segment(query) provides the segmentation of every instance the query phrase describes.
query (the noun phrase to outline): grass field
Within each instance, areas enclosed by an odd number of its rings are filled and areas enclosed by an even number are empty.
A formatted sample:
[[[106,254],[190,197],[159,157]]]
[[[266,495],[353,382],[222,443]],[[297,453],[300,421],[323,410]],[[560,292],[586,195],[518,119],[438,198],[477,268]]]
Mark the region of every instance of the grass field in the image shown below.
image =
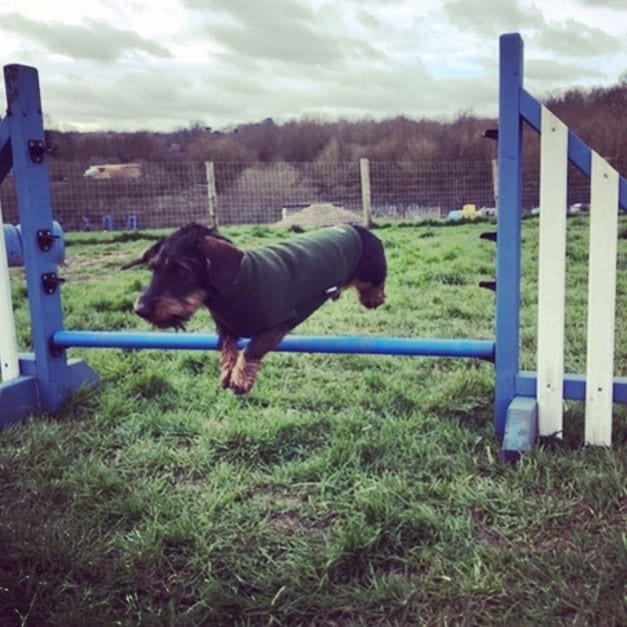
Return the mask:
[[[627,411],[616,406],[613,449],[584,448],[581,405],[569,403],[564,440],[548,442],[514,468],[501,463],[492,428],[493,366],[487,363],[448,359],[270,354],[252,395],[240,399],[218,387],[217,353],[188,352],[71,350],[69,355],[85,358],[103,378],[97,391],[79,393],[59,415],[40,417],[0,433],[0,625],[613,625],[626,625],[627,539]],[[479,281],[494,278],[495,247],[478,236],[493,225],[466,224],[450,227],[427,225],[376,229],[387,248],[390,271],[387,304],[373,313],[361,308],[352,292],[325,306],[297,330],[303,334],[371,334],[401,336],[493,338],[494,294],[476,287]],[[134,299],[149,279],[146,269],[119,272],[119,266],[152,243],[147,235],[134,238],[79,233],[68,237],[63,299],[68,329],[148,329],[131,311]],[[585,356],[587,218],[569,219],[567,370],[583,371]],[[524,222],[523,367],[533,369],[535,348],[537,221]],[[627,375],[627,221],[620,226],[616,372]],[[15,269],[13,285],[20,344],[27,350],[30,334],[22,271]],[[286,236],[259,227],[225,229],[226,234],[247,247]],[[189,330],[213,330],[209,316],[201,312]]]

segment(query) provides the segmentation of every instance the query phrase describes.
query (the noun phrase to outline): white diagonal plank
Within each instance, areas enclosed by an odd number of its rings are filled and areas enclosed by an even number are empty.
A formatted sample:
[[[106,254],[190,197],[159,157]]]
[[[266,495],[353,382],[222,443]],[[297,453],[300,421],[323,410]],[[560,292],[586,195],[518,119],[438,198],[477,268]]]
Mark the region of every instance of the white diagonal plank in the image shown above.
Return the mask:
[[[586,401],[585,418],[585,443],[610,446],[611,441],[615,324],[617,246],[618,230],[618,205],[619,179],[617,171],[593,151],[591,167],[591,185],[588,300]]]
[[[543,106],[542,115],[540,182],[540,201],[538,301],[537,391],[539,430],[541,436],[556,435],[561,436],[563,419],[564,337],[566,259],[567,175],[568,130],[565,124]]]

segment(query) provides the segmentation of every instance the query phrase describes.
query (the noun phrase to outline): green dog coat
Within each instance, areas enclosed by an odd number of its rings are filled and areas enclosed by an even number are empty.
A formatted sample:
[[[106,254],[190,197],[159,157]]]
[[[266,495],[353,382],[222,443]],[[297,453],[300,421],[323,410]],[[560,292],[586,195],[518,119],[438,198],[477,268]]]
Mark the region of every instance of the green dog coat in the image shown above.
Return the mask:
[[[336,289],[345,285],[353,276],[362,252],[361,238],[355,229],[349,226],[336,226],[300,235],[288,241],[244,252],[239,274],[232,288],[210,305],[211,312],[217,324],[237,337],[251,337],[284,323],[291,329],[303,321],[324,303]]]

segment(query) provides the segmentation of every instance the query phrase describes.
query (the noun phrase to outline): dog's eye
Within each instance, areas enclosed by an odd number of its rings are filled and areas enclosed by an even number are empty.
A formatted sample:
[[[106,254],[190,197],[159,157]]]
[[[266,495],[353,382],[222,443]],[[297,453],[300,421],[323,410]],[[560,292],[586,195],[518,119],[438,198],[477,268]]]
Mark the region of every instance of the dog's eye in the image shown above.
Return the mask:
[[[179,276],[183,276],[192,272],[192,270],[190,266],[184,262],[172,259],[168,259],[166,262],[166,268],[171,272]]]

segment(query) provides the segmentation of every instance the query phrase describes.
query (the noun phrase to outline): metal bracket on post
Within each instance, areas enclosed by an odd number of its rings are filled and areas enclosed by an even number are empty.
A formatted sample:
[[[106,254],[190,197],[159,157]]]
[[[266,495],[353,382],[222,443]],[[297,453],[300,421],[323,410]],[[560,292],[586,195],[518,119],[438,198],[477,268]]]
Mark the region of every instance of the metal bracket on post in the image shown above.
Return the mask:
[[[479,283],[479,287],[481,288],[488,289],[488,290],[496,292],[497,290],[497,285],[496,281],[480,281]]]
[[[53,234],[52,230],[48,229],[39,229],[36,234],[39,247],[42,252],[46,252],[50,250],[54,244],[56,239],[60,239],[58,235]]]
[[[33,162],[38,164],[42,162],[47,149],[44,142],[40,140],[28,140],[28,148],[30,157]]]
[[[51,295],[55,293],[59,285],[66,281],[64,278],[60,277],[54,272],[51,272],[42,274],[42,283],[45,294]]]
[[[497,288],[497,284],[496,281],[479,281],[479,287],[487,289],[496,292]],[[497,242],[497,232],[485,232],[480,234],[480,238],[488,241]]]

